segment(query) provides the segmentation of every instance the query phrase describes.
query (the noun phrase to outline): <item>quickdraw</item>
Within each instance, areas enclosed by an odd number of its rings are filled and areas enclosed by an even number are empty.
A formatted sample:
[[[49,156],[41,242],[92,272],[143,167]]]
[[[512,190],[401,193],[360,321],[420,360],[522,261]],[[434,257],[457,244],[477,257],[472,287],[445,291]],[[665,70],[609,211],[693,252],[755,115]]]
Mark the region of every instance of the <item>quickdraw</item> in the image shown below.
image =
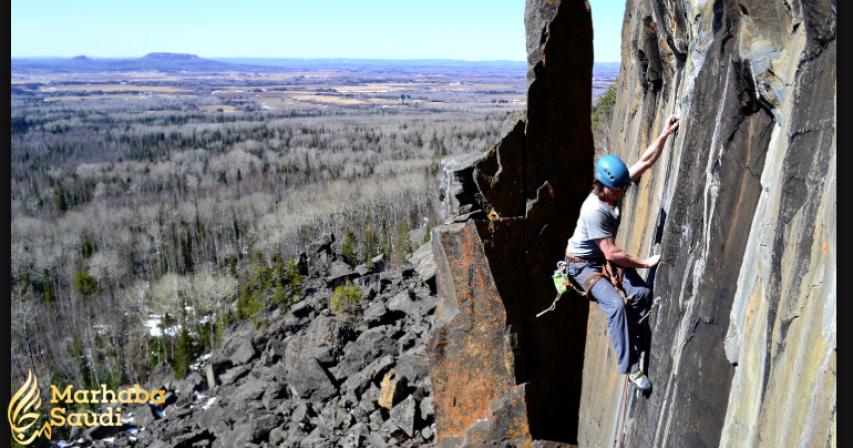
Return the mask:
[[[557,263],[557,267],[552,276],[553,281],[557,291],[557,295],[550,306],[536,315],[537,318],[550,311],[555,310],[557,303],[565,292],[566,292],[569,286],[579,294],[583,296],[586,296],[586,291],[578,288],[572,278],[568,273],[567,269],[568,265],[565,261],[560,261]]]

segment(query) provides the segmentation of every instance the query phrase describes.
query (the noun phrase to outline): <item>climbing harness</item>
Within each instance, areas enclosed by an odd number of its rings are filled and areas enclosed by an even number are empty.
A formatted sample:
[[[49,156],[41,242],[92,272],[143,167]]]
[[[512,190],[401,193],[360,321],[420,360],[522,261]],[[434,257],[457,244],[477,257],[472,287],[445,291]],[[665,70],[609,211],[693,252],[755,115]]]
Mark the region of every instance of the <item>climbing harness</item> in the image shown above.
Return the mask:
[[[609,261],[602,265],[601,271],[591,274],[584,280],[582,285],[577,285],[576,281],[568,273],[568,263],[562,260],[557,263],[557,268],[553,273],[552,278],[557,294],[550,306],[537,314],[536,317],[540,317],[548,312],[555,310],[557,303],[570,286],[578,295],[585,297],[589,297],[590,292],[597,282],[603,278],[607,278],[611,283],[622,298],[624,303],[627,304],[629,300],[622,286],[623,272],[622,268],[615,266]],[[647,313],[639,318],[637,322],[638,325],[645,321],[651,314],[651,310],[659,305],[657,299],[650,307]]]
[[[584,280],[582,285],[577,285],[573,278],[568,273],[568,263],[564,260],[557,262],[557,267],[552,276],[557,295],[550,306],[536,315],[537,318],[550,311],[555,310],[557,303],[565,292],[567,291],[569,286],[582,297],[588,297],[591,290],[600,279],[607,278],[619,293],[625,303],[627,303],[628,299],[622,287],[622,269],[613,265],[608,261],[602,265],[601,271],[591,274]],[[644,316],[640,321],[644,320],[648,316]]]

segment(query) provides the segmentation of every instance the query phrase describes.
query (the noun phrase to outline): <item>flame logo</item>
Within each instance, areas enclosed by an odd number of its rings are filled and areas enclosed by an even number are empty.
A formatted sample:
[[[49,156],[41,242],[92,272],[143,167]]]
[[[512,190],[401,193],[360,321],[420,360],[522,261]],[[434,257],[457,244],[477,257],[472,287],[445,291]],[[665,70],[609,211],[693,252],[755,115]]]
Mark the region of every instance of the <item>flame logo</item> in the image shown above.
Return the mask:
[[[41,393],[39,388],[37,377],[33,375],[31,370],[28,370],[28,375],[27,379],[20,389],[12,396],[8,409],[8,417],[14,440],[21,445],[29,445],[38,437],[44,434],[47,439],[51,439],[51,430],[50,423],[46,422],[42,428],[33,432],[28,438],[26,435],[27,431],[37,423],[41,415],[37,410],[41,405]]]

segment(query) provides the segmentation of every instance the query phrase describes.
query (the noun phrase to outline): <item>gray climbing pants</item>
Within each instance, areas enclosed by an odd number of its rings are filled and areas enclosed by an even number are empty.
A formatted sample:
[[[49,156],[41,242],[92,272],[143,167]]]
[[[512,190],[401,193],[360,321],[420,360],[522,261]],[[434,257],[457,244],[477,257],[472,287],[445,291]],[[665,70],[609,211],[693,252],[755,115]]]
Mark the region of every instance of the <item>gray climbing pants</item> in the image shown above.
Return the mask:
[[[639,367],[638,345],[639,339],[637,322],[649,312],[651,305],[651,290],[634,268],[623,268],[622,287],[628,299],[627,304],[623,301],[622,297],[607,278],[603,278],[594,285],[590,292],[590,299],[596,302],[607,318],[608,329],[607,331],[615,351],[619,372],[626,375]],[[601,265],[578,263],[570,263],[567,267],[568,274],[580,285],[584,285],[584,281],[588,276],[601,271]]]

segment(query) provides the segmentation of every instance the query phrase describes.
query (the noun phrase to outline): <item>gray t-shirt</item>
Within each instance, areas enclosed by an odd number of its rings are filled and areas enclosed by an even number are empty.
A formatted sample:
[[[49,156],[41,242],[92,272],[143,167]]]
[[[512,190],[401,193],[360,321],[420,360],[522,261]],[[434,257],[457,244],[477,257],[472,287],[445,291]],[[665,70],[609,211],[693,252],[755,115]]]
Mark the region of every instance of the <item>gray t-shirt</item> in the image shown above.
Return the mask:
[[[595,240],[611,236],[615,237],[620,221],[620,211],[618,206],[612,206],[601,200],[592,192],[582,205],[574,233],[568,242],[567,252],[574,256],[592,260],[604,261],[604,255],[595,242]]]

